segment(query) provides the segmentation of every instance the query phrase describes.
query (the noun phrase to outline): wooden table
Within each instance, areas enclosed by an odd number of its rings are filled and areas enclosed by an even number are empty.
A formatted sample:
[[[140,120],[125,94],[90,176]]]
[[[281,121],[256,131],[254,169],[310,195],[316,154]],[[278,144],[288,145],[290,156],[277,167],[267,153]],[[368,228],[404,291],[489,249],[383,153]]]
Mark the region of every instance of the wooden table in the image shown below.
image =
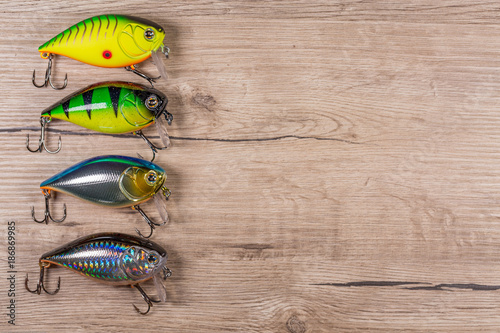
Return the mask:
[[[1,1],[0,24],[1,150],[0,173],[2,233],[0,280],[1,332],[161,331],[166,332],[337,332],[361,330],[376,332],[401,331],[500,331],[500,5],[496,2],[464,1],[382,1],[202,2],[72,1]],[[30,205],[41,215],[44,201],[38,187],[42,180],[84,159],[103,154],[151,155],[142,140],[134,135],[105,136],[62,121],[51,122],[48,132],[50,148],[56,147],[58,134],[62,136],[63,150],[55,155],[28,152],[24,146],[27,133],[37,143],[40,111],[75,90],[103,80],[145,81],[121,69],[96,68],[61,56],[55,60],[54,79],[58,85],[68,72],[69,85],[65,90],[35,89],[30,82],[33,68],[41,79],[47,62],[39,58],[37,47],[63,30],[85,18],[104,13],[119,13],[149,18],[165,27],[172,58],[165,61],[170,78],[155,85],[167,94],[174,121],[169,130],[173,145],[155,160],[167,170],[172,197],[168,204],[171,223],[156,230],[153,240],[166,247],[173,276],[166,282],[168,301],[154,306],[147,316],[136,314],[131,304],[145,305],[136,289],[99,284],[63,268],[49,270],[47,284],[52,290],[61,276],[61,291],[56,295],[32,295],[24,289],[25,274],[29,272],[32,286],[38,275],[39,255],[75,238],[99,231],[116,231],[134,234],[135,227],[147,232],[147,225],[130,209],[115,210],[91,205],[62,194],[51,205],[57,217],[66,202],[68,215],[65,223],[40,225],[31,220]],[[15,273],[9,273],[7,246],[8,221],[15,221]],[[15,327],[7,323],[10,299],[15,299]],[[15,276],[15,296],[8,296],[9,276]],[[152,204],[143,206],[153,217],[158,217]],[[142,70],[157,73],[149,60]],[[153,128],[145,132],[158,140]],[[145,289],[154,295],[152,283]]]

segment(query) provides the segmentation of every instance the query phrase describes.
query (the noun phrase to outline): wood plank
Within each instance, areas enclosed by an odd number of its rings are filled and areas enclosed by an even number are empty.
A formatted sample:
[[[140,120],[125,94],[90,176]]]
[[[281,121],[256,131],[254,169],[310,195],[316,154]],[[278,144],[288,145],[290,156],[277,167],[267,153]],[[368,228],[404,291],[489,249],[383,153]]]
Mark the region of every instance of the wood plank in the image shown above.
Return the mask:
[[[0,213],[3,218],[1,233],[7,241],[7,221],[16,221],[16,273],[8,273],[6,241],[0,251],[0,305],[5,309],[0,331],[152,331],[334,332],[353,331],[499,331],[500,283],[497,255],[500,240],[499,201],[500,119],[497,115],[500,98],[500,36],[497,3],[451,0],[437,3],[429,1],[294,1],[170,2],[102,1],[34,1],[4,2],[0,16],[0,53],[4,66],[0,73],[1,105]],[[69,217],[61,224],[38,225],[31,220],[30,205],[41,215],[44,201],[37,187],[43,179],[84,159],[103,154],[151,155],[141,138],[130,135],[102,135],[59,120],[49,124],[49,146],[54,148],[59,134],[64,146],[58,155],[28,153],[24,147],[27,133],[36,144],[41,110],[74,91],[94,82],[109,80],[141,80],[121,69],[96,68],[59,56],[55,62],[55,79],[59,84],[67,71],[69,84],[66,90],[36,89],[30,83],[33,68],[40,80],[47,62],[39,58],[36,47],[71,25],[93,15],[116,12],[148,18],[165,26],[172,58],[165,61],[170,78],[155,85],[169,97],[168,110],[175,116],[169,131],[174,146],[158,155],[156,162],[166,169],[172,195],[168,205],[171,223],[156,229],[153,240],[166,247],[173,275],[166,283],[168,302],[155,305],[146,317],[136,314],[131,304],[145,305],[136,290],[99,284],[63,269],[50,269],[46,280],[50,290],[61,275],[61,291],[56,295],[32,295],[23,288],[26,272],[35,285],[39,255],[68,241],[96,232],[116,231],[134,234],[134,227],[146,231],[148,226],[130,209],[110,209],[91,205],[62,194],[53,201],[52,209],[57,216],[66,202]],[[16,326],[7,323],[9,275],[16,276]],[[143,207],[153,218],[159,218],[152,203]],[[149,61],[140,68],[149,73],[157,73]],[[144,132],[158,140],[153,128]],[[154,294],[153,284],[145,285],[147,292]]]

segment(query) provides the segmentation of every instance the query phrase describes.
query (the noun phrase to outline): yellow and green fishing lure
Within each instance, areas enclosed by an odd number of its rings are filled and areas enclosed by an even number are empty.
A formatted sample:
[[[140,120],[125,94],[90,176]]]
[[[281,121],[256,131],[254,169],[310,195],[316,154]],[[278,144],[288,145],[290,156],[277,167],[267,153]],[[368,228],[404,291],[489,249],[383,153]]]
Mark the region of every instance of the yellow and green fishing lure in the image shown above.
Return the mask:
[[[46,82],[41,86],[46,86],[49,79],[52,55],[62,55],[90,65],[109,68],[124,67],[128,70],[132,71],[150,81],[155,80],[137,71],[134,66],[152,56],[160,73],[164,78],[166,74],[161,60],[157,54],[159,52],[163,53],[168,57],[168,47],[164,46],[165,31],[160,25],[145,19],[131,16],[119,15],[101,15],[86,19],[68,28],[40,46],[38,50],[43,59],[49,59],[49,67],[46,74]]]
[[[47,149],[45,145],[45,127],[53,119],[58,119],[70,122],[88,129],[104,133],[117,134],[134,132],[143,138],[155,154],[157,149],[163,149],[155,146],[142,134],[141,130],[155,122],[159,134],[166,148],[170,145],[169,139],[161,116],[163,115],[169,125],[174,117],[165,109],[168,102],[167,98],[161,91],[138,84],[117,81],[119,82],[104,82],[91,85],[68,96],[41,112],[41,136],[39,142],[39,147],[35,150],[30,149],[27,142],[27,149],[33,152],[41,152],[43,147],[47,152],[56,153]]]

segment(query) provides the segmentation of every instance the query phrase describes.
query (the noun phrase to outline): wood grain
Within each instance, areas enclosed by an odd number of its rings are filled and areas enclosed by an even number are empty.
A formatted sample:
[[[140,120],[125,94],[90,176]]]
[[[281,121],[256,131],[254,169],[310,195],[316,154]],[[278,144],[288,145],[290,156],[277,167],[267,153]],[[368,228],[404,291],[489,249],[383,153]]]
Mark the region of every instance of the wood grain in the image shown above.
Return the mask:
[[[0,204],[2,243],[0,261],[1,332],[68,331],[276,332],[419,331],[423,332],[500,331],[500,267],[498,257],[500,241],[500,116],[500,34],[497,2],[451,0],[443,1],[241,1],[223,2],[201,1],[66,1],[0,1],[1,110]],[[99,284],[63,269],[48,270],[49,289],[61,275],[61,290],[56,296],[28,294],[23,287],[26,272],[35,282],[39,255],[74,238],[100,231],[134,232],[134,226],[146,232],[146,226],[132,210],[114,210],[93,206],[60,194],[52,205],[56,215],[66,202],[69,217],[61,224],[38,225],[31,220],[30,205],[40,214],[44,203],[37,185],[49,176],[86,158],[104,154],[149,155],[142,140],[132,135],[114,136],[97,134],[68,123],[55,121],[49,126],[50,147],[54,147],[60,133],[64,147],[58,155],[31,154],[24,148],[26,134],[37,140],[39,111],[70,93],[91,83],[107,80],[141,80],[121,69],[100,69],[59,56],[55,61],[55,80],[60,83],[67,71],[69,83],[67,90],[35,89],[30,82],[33,68],[40,76],[47,66],[35,49],[59,32],[85,18],[104,13],[121,13],[149,18],[165,27],[172,54],[166,64],[170,79],[155,86],[167,94],[174,121],[169,130],[174,145],[156,159],[168,172],[170,224],[157,229],[153,240],[167,247],[173,276],[167,282],[168,303],[155,305],[146,318],[135,313],[131,304],[144,305],[136,290]],[[16,326],[8,325],[7,221],[16,220]],[[156,74],[154,66],[148,62],[141,69]],[[152,204],[143,207],[156,218]],[[144,286],[152,294],[153,285]]]

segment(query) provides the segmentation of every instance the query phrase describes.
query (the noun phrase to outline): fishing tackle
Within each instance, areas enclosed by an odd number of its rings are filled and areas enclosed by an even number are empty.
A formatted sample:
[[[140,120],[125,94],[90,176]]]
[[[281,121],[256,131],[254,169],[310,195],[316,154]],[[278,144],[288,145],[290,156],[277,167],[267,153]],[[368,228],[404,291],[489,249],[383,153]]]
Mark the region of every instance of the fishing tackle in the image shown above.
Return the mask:
[[[165,225],[169,219],[166,207],[166,201],[170,195],[170,191],[163,185],[167,177],[164,169],[153,163],[137,158],[113,155],[95,157],[81,162],[57,174],[41,183],[40,187],[44,194],[46,207],[44,220],[35,219],[34,207],[32,207],[32,218],[39,223],[48,223],[49,219],[55,222],[62,222],[66,217],[66,206],[64,206],[64,217],[59,220],[55,220],[51,217],[48,203],[52,191],[65,193],[95,204],[119,208],[124,207],[130,207],[139,212],[151,229],[150,234],[145,236],[136,228],[136,233],[145,238],[150,238],[156,226]],[[152,198],[159,212],[163,222],[159,224],[152,221],[141,208],[139,205]]]
[[[173,117],[166,109],[168,99],[163,93],[155,89],[138,84],[117,81],[115,82],[103,82],[91,85],[75,92],[42,111],[40,120],[41,132],[37,149],[30,149],[29,144],[29,134],[26,140],[26,147],[31,152],[41,152],[42,148],[50,153],[58,153],[61,148],[61,140],[59,136],[59,148],[55,151],[50,151],[46,146],[45,131],[48,123],[55,119],[67,121],[85,128],[103,133],[114,134],[133,133],[143,138],[153,152],[153,161],[157,151],[170,147],[170,141],[164,120],[170,125]],[[152,124],[153,122],[164,146],[160,147],[156,146],[142,133],[142,129]]]
[[[147,310],[142,312],[134,305],[135,310],[144,315],[148,313],[153,304],[161,301],[166,302],[166,290],[160,279],[162,277],[165,281],[173,273],[166,267],[167,257],[166,251],[156,243],[144,240],[134,236],[118,233],[98,233],[80,238],[57,248],[42,255],[39,260],[40,274],[36,289],[29,289],[28,273],[25,280],[25,287],[29,292],[40,295],[42,290],[51,295],[59,293],[61,280],[59,276],[57,288],[49,292],[44,285],[44,271],[53,265],[62,266],[99,282],[106,283],[118,286],[128,285],[137,289],[148,306]],[[148,296],[139,284],[151,279],[153,279],[158,296],[161,300],[154,300]]]
[[[83,20],[60,33],[39,47],[41,58],[48,59],[48,67],[45,73],[44,84],[38,85],[35,81],[35,71],[33,71],[32,84],[39,88],[49,85],[54,89],[64,89],[67,85],[67,73],[62,87],[55,87],[52,82],[52,59],[56,54],[68,57],[81,62],[95,66],[111,68],[123,67],[145,79],[151,84],[161,77],[167,79],[165,68],[160,56],[162,53],[167,59],[170,51],[163,43],[165,36],[165,30],[159,25],[146,19],[131,16],[119,15],[100,15]],[[152,58],[160,74],[157,78],[150,77],[138,70],[137,64],[142,62],[152,56]]]
[[[48,223],[49,219],[54,222],[59,223],[64,221],[66,217],[66,206],[64,203],[63,210],[63,217],[60,219],[54,219],[51,214],[50,212],[49,201],[51,198],[51,194],[50,190],[43,189],[42,192],[44,195],[45,202],[45,206],[44,219],[42,220],[37,220],[35,216],[34,209],[34,207],[32,207],[31,214],[34,221],[38,223]]]

